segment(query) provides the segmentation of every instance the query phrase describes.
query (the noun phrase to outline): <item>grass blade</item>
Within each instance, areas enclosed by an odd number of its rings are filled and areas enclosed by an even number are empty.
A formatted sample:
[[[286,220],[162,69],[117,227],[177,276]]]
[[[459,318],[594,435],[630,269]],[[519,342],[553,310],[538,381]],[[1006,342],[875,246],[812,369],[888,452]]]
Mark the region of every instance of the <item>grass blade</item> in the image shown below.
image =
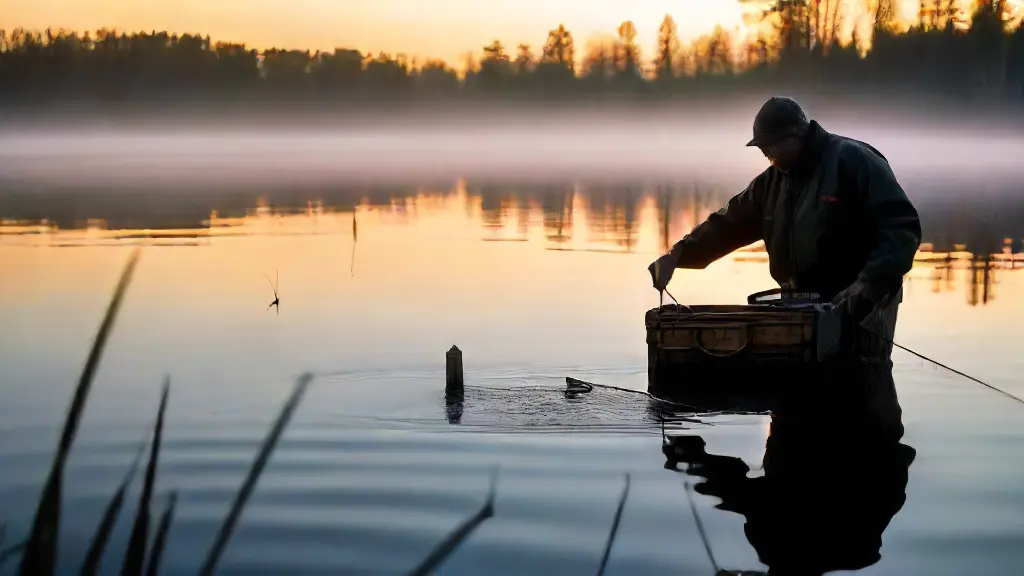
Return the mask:
[[[204,576],[211,576],[231,536],[243,509],[252,493],[258,480],[278,441],[309,384],[313,378],[313,374],[307,373],[299,377],[291,395],[283,407],[278,417],[263,443],[258,454],[231,507],[203,564],[200,574]]]
[[[613,522],[597,574],[599,576],[604,574],[613,544],[616,537],[621,518],[630,488],[630,476],[627,472],[625,476],[625,485],[617,507]]]
[[[135,249],[122,273],[95,338],[66,416],[63,430],[47,481],[37,507],[29,537],[25,545],[20,571],[21,576],[52,576],[56,567],[57,539],[59,534],[63,475],[64,467],[78,428],[95,373],[140,255],[140,248]]]
[[[148,465],[145,473],[143,486],[133,528],[123,562],[121,572],[122,576],[141,576],[143,568],[148,540],[149,518],[149,509],[156,477],[165,411],[169,392],[170,378],[166,377],[164,381],[160,403],[155,424]]]
[[[26,543],[23,542],[18,544],[14,545],[0,551],[0,568],[6,563],[6,561],[25,549]]]
[[[122,507],[127,490],[137,473],[138,467],[147,442],[144,440],[141,444],[129,469],[106,509],[104,514],[93,538],[88,552],[80,573],[84,576],[95,576],[98,572],[104,551]]]
[[[153,547],[148,560],[145,576],[157,576],[159,568],[173,516],[174,509],[176,504],[177,493],[171,491],[167,505],[161,517],[156,534],[154,538]]]
[[[496,495],[497,470],[492,472],[490,488],[486,502],[480,510],[452,532],[442,543],[431,552],[426,559],[409,574],[412,576],[429,576],[457,547],[464,540],[484,521],[494,516],[494,502]]]

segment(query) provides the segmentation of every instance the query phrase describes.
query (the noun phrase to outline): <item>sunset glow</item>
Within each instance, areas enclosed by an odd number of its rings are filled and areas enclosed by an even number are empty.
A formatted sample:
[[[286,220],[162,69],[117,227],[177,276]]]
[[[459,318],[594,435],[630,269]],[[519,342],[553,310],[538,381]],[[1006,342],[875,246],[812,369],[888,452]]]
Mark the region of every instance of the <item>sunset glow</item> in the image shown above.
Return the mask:
[[[742,24],[743,7],[734,0],[646,0],[640,3],[615,0],[445,0],[431,3],[418,0],[216,0],[151,0],[143,3],[120,0],[35,0],[31,2],[0,0],[0,28],[11,29],[18,26],[34,29],[57,28],[92,30],[107,27],[125,31],[154,30],[208,34],[215,40],[244,42],[256,48],[279,47],[318,50],[352,47],[368,52],[404,53],[422,58],[437,57],[458,65],[468,51],[478,54],[483,46],[498,38],[509,48],[527,42],[538,52],[549,30],[562,23],[575,35],[578,48],[583,46],[588,36],[614,31],[623,20],[633,20],[639,33],[637,40],[648,57],[653,51],[658,27],[666,13],[676,18],[683,41],[711,31],[717,24],[732,29]]]
[[[142,3],[119,0],[0,0],[0,28],[95,30],[105,28],[128,32],[155,31],[209,35],[213,41],[241,42],[258,49],[277,48],[329,51],[339,47],[355,48],[367,53],[405,54],[421,62],[438,57],[460,69],[470,53],[478,57],[482,47],[498,39],[512,52],[517,45],[525,43],[538,53],[549,31],[561,22],[573,35],[580,53],[591,39],[614,34],[618,25],[627,19],[635,23],[642,58],[652,58],[659,26],[665,15],[674,16],[681,41],[688,42],[721,26],[739,43],[756,37],[759,30],[755,19],[743,16],[770,4],[770,0],[646,0],[640,3],[611,0],[445,0],[429,3],[418,0],[216,0],[152,0]],[[842,3],[840,42],[848,41],[855,26],[863,39],[869,36],[871,0],[833,0]],[[905,26],[911,26],[919,13],[919,0],[896,0],[897,19]],[[1020,20],[1022,0],[1007,0],[1014,23]],[[968,16],[976,0],[960,0],[962,11]]]

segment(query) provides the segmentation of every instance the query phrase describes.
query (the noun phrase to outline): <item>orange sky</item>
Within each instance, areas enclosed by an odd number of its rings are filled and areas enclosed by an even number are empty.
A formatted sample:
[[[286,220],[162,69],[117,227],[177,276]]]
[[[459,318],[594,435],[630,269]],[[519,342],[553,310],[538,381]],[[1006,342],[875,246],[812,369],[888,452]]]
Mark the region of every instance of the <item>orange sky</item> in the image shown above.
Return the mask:
[[[672,14],[678,23],[680,35],[684,40],[709,32],[718,24],[731,28],[742,25],[743,9],[738,0],[643,0],[631,2],[620,0],[79,0],[0,0],[0,28],[26,27],[40,30],[47,27],[92,30],[104,27],[125,30],[162,30],[208,34],[216,40],[241,41],[258,48],[275,47],[328,50],[338,47],[354,47],[366,52],[405,53],[423,58],[436,56],[459,66],[468,50],[479,54],[481,47],[497,38],[511,48],[524,41],[539,49],[549,29],[561,22],[575,35],[578,47],[583,48],[589,36],[613,32],[622,20],[633,19],[639,33],[638,41],[648,57],[653,51],[658,26],[665,14]],[[904,16],[916,14],[918,0],[900,0]],[[848,6],[858,6],[862,0],[848,0]]]
[[[403,52],[424,57],[439,57],[457,64],[468,50],[477,52],[495,38],[512,47],[523,41],[539,48],[549,30],[562,21],[576,37],[581,48],[588,36],[601,32],[613,32],[621,21],[632,18],[640,34],[638,40],[648,52],[653,51],[657,28],[666,12],[676,17],[683,39],[710,31],[718,23],[731,27],[741,23],[742,9],[736,0],[644,0],[637,2],[613,0],[139,0],[0,0],[0,27],[96,29],[104,27],[128,30],[148,29],[201,32],[219,40],[243,41],[259,48],[274,46],[293,48],[332,49],[338,46],[355,47],[365,51]]]

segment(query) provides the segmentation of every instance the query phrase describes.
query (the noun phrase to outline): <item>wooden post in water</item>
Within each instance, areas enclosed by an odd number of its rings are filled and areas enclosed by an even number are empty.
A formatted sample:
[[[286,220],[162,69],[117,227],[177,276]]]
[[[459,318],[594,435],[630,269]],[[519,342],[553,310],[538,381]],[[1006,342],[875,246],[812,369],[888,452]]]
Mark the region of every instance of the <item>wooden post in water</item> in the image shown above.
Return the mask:
[[[446,393],[462,395],[464,389],[464,381],[462,352],[458,347],[453,345],[451,349],[446,354]]]
[[[460,424],[463,411],[464,387],[462,352],[458,347],[453,345],[451,349],[446,353],[446,383],[445,394],[446,416],[449,424]]]

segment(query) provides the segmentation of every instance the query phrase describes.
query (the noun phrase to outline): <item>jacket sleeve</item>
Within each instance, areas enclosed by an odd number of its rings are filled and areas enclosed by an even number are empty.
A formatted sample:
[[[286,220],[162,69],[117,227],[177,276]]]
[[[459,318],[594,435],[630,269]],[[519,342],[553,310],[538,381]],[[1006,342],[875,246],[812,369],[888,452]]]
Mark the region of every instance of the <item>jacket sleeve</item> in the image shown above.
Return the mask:
[[[714,213],[673,246],[673,250],[678,258],[676,268],[701,269],[737,249],[763,239],[762,212],[760,189],[765,185],[763,173],[743,191],[729,200],[723,208]]]
[[[868,146],[847,154],[845,159],[849,177],[853,178],[866,214],[873,225],[875,241],[858,279],[867,286],[876,299],[897,291],[904,275],[912,268],[914,257],[920,245],[922,233],[918,212],[896,179],[886,159]]]

